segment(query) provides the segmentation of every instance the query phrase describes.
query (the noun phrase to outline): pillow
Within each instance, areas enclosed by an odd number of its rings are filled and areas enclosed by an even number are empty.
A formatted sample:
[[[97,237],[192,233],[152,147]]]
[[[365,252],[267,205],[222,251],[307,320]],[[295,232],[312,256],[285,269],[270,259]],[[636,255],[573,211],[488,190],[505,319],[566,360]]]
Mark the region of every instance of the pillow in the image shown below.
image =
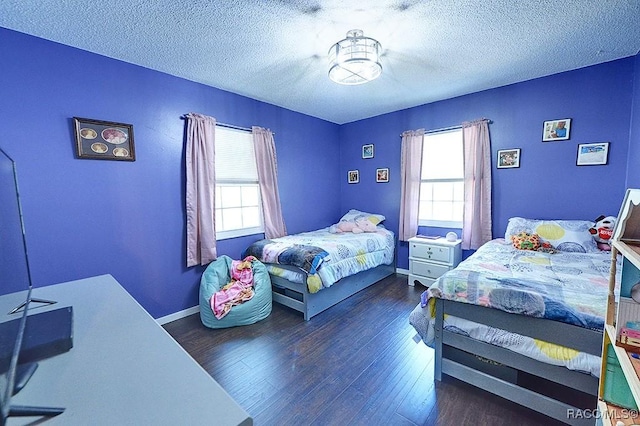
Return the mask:
[[[385,216],[377,214],[368,213],[360,211],[353,209],[349,210],[340,220],[340,222],[355,222],[356,219],[363,218],[367,219],[375,225],[379,224],[385,220]]]
[[[588,229],[593,226],[593,222],[580,220],[536,220],[517,217],[512,217],[509,220],[505,234],[505,239],[510,240],[510,236],[525,232],[531,234],[537,234],[541,243],[550,243],[557,251],[590,253],[599,251],[595,242]]]
[[[540,247],[540,240],[538,234],[531,234],[524,232],[520,232],[520,233],[510,236],[513,246],[517,249],[522,250],[538,250]]]

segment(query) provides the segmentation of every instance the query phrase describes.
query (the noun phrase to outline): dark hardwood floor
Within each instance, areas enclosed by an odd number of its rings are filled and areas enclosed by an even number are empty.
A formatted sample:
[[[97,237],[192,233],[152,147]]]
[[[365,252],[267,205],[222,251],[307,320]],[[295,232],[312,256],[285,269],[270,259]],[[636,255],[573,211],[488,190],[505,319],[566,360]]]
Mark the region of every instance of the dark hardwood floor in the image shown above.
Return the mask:
[[[416,305],[424,288],[407,286],[407,276],[397,275],[383,280],[305,322],[300,313],[274,303],[272,314],[266,319],[254,325],[216,330],[203,327],[197,314],[166,324],[165,329],[184,347],[253,418],[256,425],[519,425],[552,425],[558,423],[549,418],[449,377],[434,383],[433,374],[433,350],[413,338],[416,333],[408,321],[409,314]]]

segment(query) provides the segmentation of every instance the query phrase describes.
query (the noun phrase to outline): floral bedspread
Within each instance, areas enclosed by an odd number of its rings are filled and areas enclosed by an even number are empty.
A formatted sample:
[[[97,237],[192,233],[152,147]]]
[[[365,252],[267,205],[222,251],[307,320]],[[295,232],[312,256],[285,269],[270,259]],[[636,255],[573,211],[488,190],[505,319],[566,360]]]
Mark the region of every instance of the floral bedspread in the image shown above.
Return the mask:
[[[310,292],[314,293],[324,288],[329,287],[342,278],[384,264],[393,264],[395,243],[393,232],[379,226],[377,232],[356,234],[351,233],[331,234],[328,228],[267,240],[261,240],[251,245],[244,253],[256,256],[261,261],[267,263],[285,264],[297,266],[307,274],[307,286]],[[316,270],[308,270],[289,261],[293,258],[310,258],[302,254],[295,256],[282,256],[279,251],[283,253],[287,250],[306,248],[320,249],[313,257],[320,255],[322,259],[316,262]]]

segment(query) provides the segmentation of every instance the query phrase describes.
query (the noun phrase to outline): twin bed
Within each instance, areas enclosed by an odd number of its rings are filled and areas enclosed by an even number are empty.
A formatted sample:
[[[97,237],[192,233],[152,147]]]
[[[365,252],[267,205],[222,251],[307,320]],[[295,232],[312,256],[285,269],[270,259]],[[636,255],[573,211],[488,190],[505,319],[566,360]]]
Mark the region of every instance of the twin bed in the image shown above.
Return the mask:
[[[370,220],[376,225],[375,232],[365,232],[361,233],[345,232],[337,233],[333,227],[278,238],[257,241],[248,247],[242,256],[253,255],[266,265],[271,278],[273,301],[284,305],[303,313],[304,319],[307,320],[361,290],[395,273],[394,259],[395,245],[394,234],[379,224],[385,218],[377,215],[351,210],[340,221]]]
[[[514,217],[510,222],[504,239],[496,239],[484,245],[455,269],[442,276],[422,294],[421,301],[412,312],[409,320],[424,342],[435,349],[435,376],[438,381],[446,374],[538,411],[563,422],[573,424],[594,424],[593,411],[596,407],[602,338],[612,258],[610,252],[600,251],[591,238],[588,229],[590,221],[533,221]],[[557,250],[550,252],[516,249],[509,237],[524,231],[531,235],[539,231]]]

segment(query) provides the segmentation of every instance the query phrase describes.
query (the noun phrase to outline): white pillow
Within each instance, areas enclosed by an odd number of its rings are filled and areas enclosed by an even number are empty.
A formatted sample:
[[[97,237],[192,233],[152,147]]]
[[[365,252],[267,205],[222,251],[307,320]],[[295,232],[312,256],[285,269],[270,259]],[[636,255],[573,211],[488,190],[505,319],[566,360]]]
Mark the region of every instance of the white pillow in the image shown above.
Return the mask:
[[[381,222],[385,220],[385,216],[377,214],[368,213],[353,209],[349,210],[340,220],[340,222],[355,222],[356,219],[361,218],[365,218],[369,220],[376,225],[380,224]]]
[[[588,230],[593,226],[593,222],[580,220],[536,220],[519,217],[512,217],[509,220],[505,234],[505,240],[510,241],[511,236],[522,232],[526,232],[530,234],[537,234],[542,242],[548,242],[559,251],[588,253],[593,252],[599,252],[595,240]]]

